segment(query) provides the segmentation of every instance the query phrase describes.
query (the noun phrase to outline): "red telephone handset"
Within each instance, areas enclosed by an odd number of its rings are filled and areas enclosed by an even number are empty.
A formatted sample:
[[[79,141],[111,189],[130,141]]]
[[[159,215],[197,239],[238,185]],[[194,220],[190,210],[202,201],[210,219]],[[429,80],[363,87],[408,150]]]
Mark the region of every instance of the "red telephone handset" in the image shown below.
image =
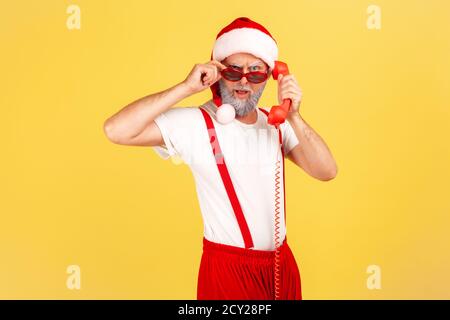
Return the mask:
[[[277,127],[284,122],[286,118],[290,108],[292,101],[288,98],[284,99],[281,105],[276,105],[272,107],[268,116],[268,123]],[[275,61],[275,65],[272,74],[274,79],[277,80],[279,75],[281,74],[284,76],[289,74],[288,67],[286,63],[279,61]]]

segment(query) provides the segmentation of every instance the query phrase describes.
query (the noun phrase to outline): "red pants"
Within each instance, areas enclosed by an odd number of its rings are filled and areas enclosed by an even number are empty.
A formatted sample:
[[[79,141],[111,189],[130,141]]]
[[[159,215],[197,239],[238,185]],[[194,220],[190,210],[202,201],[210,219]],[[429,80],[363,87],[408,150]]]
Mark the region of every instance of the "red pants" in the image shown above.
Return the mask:
[[[197,300],[275,300],[274,277],[274,263],[275,251],[265,251],[248,249],[211,242],[203,237],[203,250],[198,277]],[[280,247],[280,300],[302,300],[300,273],[294,257],[288,245],[286,239]]]

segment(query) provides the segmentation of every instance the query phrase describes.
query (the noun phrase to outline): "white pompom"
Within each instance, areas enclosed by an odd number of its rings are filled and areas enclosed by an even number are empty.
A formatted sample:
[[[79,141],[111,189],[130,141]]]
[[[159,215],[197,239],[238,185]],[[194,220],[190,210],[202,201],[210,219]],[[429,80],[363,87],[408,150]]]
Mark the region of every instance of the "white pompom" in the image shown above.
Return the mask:
[[[216,114],[217,121],[222,124],[227,124],[231,122],[235,117],[235,109],[232,105],[228,104],[223,104],[217,109]]]

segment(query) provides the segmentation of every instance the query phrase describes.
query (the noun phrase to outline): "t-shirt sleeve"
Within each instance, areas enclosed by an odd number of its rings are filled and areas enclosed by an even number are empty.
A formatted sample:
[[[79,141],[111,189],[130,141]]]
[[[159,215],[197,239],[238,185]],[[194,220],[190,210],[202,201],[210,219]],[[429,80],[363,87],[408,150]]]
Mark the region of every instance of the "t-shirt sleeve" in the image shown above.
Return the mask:
[[[199,120],[200,110],[196,107],[174,107],[160,114],[154,121],[160,130],[165,146],[151,146],[159,156],[164,159],[177,155],[184,159],[188,156],[188,153],[191,148],[190,143],[194,134],[194,132],[199,125]]]
[[[282,134],[283,146],[284,154],[287,155],[298,143],[299,145],[299,141],[294,131],[294,130],[288,120],[286,120],[282,125],[281,123]]]

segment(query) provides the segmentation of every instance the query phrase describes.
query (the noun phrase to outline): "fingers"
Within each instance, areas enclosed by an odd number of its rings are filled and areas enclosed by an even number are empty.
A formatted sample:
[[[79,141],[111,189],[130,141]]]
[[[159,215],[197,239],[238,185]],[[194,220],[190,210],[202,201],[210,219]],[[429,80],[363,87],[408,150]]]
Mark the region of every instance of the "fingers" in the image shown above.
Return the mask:
[[[281,80],[283,77],[283,75],[281,74],[279,75],[278,76],[277,80],[279,87],[281,84]]]
[[[210,86],[213,82],[213,81],[217,76],[217,70],[215,67],[211,66],[205,65],[205,71],[204,69],[205,75],[205,76],[203,79],[203,85],[205,85]]]
[[[283,82],[286,81],[291,81],[297,83],[297,81],[294,75],[293,74],[289,74],[285,75],[280,74],[277,79],[279,83],[280,83],[282,79],[284,79]]]
[[[300,90],[299,86],[297,84],[289,82],[281,84],[280,88],[281,90],[294,89],[298,89]]]
[[[293,108],[298,108],[303,95],[302,91],[297,82],[293,74],[287,75],[279,75],[278,79],[279,91],[279,97],[280,101],[286,99],[290,99],[295,107]]]
[[[218,61],[216,60],[211,60],[209,63],[214,65],[218,67],[220,71],[227,68],[227,67]]]
[[[295,88],[293,89],[297,88],[300,90],[301,90],[294,76],[295,75],[290,74],[285,76],[281,75],[277,78],[280,89]]]
[[[302,91],[297,87],[289,87],[285,88],[280,91],[280,95],[283,96],[287,94],[292,94],[300,97],[300,99],[303,95]]]
[[[203,79],[203,85],[205,85],[210,86],[221,78],[221,76],[220,71],[227,67],[215,60],[211,60],[206,64],[204,65],[206,69],[205,72],[206,73],[204,78]]]

